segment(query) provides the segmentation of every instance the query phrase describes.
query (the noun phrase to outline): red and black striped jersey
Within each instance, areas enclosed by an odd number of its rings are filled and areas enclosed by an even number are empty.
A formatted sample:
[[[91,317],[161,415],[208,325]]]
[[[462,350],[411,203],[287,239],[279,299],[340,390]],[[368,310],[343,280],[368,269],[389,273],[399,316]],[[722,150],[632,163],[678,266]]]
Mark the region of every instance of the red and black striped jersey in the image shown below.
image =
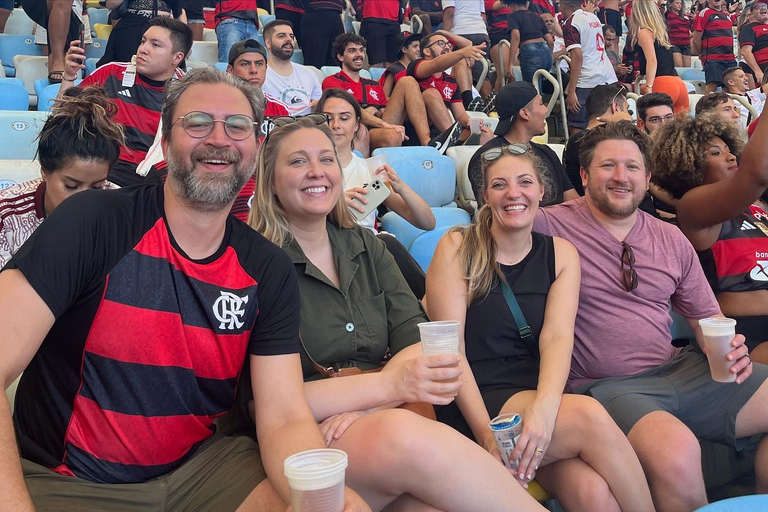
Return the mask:
[[[286,10],[300,13],[304,13],[305,11],[303,0],[275,0],[275,9],[282,9]]]
[[[666,18],[670,43],[677,46],[690,45],[691,41],[690,31],[692,24],[691,19],[685,15],[681,16],[671,11],[667,11]]]
[[[395,84],[403,77],[407,75],[407,70],[403,64],[399,60],[388,66],[382,75],[379,80],[379,84],[383,87],[388,75],[392,75],[394,78],[394,82]]]
[[[768,67],[768,24],[758,23],[750,23],[741,28],[738,39],[740,46],[752,46],[752,52],[758,65],[762,68]]]
[[[497,0],[485,0],[486,20],[489,34],[504,33],[509,33],[508,17],[511,12],[510,7],[505,7],[501,9],[494,11],[493,6]]]
[[[318,11],[325,10],[329,10],[336,11],[340,13],[346,8],[345,0],[305,0],[305,6],[306,12]]]
[[[345,90],[354,96],[363,108],[370,106],[381,108],[387,107],[387,99],[384,90],[378,81],[373,80],[361,77],[359,81],[355,81],[342,70],[336,74],[328,76],[323,80],[322,89],[324,90],[336,88]]]
[[[415,78],[419,84],[422,91],[429,89],[436,89],[441,95],[447,107],[452,103],[462,103],[461,92],[454,77],[448,73],[442,72],[440,76],[430,75],[425,78],[419,78],[417,75],[417,69],[424,59],[420,59],[410,63],[407,69],[407,75]]]
[[[531,0],[529,4],[528,10],[535,13],[540,14],[551,14],[552,16],[556,16],[555,6],[552,0]]]
[[[264,356],[297,353],[300,303],[295,273],[288,255],[232,215],[227,217],[223,240],[217,252],[203,260],[191,260],[177,244],[165,220],[163,185],[154,184],[109,191],[84,191],[73,201],[64,201],[28,240],[6,267],[19,269],[54,314],[56,321],[25,371],[18,388],[14,420],[22,456],[62,474],[105,483],[135,483],[158,477],[180,466],[215,430],[214,420],[233,407],[237,384],[248,354]]]
[[[702,33],[701,40],[701,61],[705,62],[708,60],[735,60],[733,49],[733,34],[732,23],[728,13],[721,11],[717,11],[710,8],[706,8],[698,13],[694,21],[693,30]]]

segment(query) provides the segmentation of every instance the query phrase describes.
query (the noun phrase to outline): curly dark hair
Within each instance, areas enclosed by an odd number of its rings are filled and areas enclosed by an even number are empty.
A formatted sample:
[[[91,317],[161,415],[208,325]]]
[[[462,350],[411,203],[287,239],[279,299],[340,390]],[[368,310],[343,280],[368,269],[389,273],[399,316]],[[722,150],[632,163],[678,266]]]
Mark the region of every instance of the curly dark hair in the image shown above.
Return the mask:
[[[333,56],[340,62],[339,56],[344,54],[344,53],[348,44],[357,44],[367,47],[367,42],[365,38],[353,32],[351,33],[344,33],[339,35],[333,42]]]
[[[716,137],[722,139],[734,155],[739,159],[744,145],[743,141],[734,125],[725,120],[716,113],[704,113],[693,118],[686,116],[682,120],[672,123],[667,123],[653,133],[653,144],[652,159],[654,163],[654,173],[651,179],[653,183],[666,190],[675,198],[679,199],[688,191],[704,183],[708,157],[706,147]]]

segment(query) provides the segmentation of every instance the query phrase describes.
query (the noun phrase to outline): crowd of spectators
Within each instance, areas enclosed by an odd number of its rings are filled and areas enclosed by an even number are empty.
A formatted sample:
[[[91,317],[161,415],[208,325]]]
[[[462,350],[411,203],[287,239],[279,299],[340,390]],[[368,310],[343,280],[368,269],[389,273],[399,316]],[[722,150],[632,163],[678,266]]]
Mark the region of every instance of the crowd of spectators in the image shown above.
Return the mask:
[[[48,35],[50,81],[62,84],[37,142],[42,177],[0,191],[0,321],[7,339],[0,370],[6,389],[21,375],[13,409],[0,398],[0,492],[10,510],[285,510],[291,498],[282,463],[292,453],[326,446],[349,454],[344,510],[543,511],[525,489],[534,478],[567,511],[691,512],[707,503],[700,439],[755,453],[755,492],[767,494],[768,312],[768,122],[760,118],[768,90],[768,4],[704,0],[689,7],[681,0],[606,0],[601,4],[570,0],[275,0],[274,18],[263,25],[257,0],[104,0],[115,24],[97,69],[75,85],[87,59],[80,28],[86,6],[78,0],[20,1],[21,6]],[[476,206],[471,223],[446,229],[425,272],[398,238],[382,230],[381,215],[391,211],[420,232],[440,227],[437,212],[401,176],[397,165],[367,160],[376,149],[424,145],[437,155],[462,145]],[[713,381],[698,320],[722,315],[738,321],[727,357],[734,384]],[[423,355],[417,325],[429,320],[459,321],[459,354]],[[519,467],[508,470],[488,425],[497,414],[520,412],[524,423],[512,455]],[[212,15],[222,70],[185,68],[194,41],[203,39],[206,8]],[[697,57],[702,64],[706,94],[693,98],[679,72]],[[563,127],[552,120],[545,72],[561,77]],[[673,313],[694,332],[685,347],[673,346]],[[386,184],[386,199],[371,205],[373,182]],[[0,29],[15,2],[0,2]],[[546,139],[567,138],[560,155]],[[491,130],[474,117],[497,118]],[[360,22],[355,31],[345,31],[344,19]],[[419,33],[402,30],[409,18]],[[318,78],[322,66],[339,67]]]

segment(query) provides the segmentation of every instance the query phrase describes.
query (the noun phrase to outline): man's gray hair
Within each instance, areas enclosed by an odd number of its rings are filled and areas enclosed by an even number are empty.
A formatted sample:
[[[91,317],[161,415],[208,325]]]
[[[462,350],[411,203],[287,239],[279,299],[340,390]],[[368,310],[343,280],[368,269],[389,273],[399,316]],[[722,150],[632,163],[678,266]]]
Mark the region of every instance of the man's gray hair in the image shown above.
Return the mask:
[[[250,103],[252,111],[252,117],[255,123],[254,131],[257,136],[262,122],[265,106],[265,98],[259,87],[254,86],[238,77],[211,67],[194,69],[178,80],[170,80],[165,87],[162,109],[162,136],[170,142],[172,128],[175,121],[175,108],[180,98],[189,87],[199,84],[226,84],[236,88],[241,91]]]

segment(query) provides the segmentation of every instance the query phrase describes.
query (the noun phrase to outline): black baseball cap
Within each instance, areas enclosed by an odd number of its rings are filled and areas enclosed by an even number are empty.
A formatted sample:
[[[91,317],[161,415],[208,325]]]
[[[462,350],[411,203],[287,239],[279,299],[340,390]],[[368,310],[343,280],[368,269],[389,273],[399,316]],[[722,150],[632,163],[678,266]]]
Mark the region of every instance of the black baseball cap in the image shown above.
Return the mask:
[[[233,65],[234,61],[240,56],[246,53],[258,53],[265,57],[265,61],[267,58],[267,51],[264,46],[254,39],[246,39],[236,43],[231,47],[228,60],[229,65]]]
[[[506,133],[521,109],[522,109],[539,94],[531,83],[524,81],[516,81],[504,86],[498,93],[496,97],[496,110],[499,116],[499,122],[494,132],[495,135],[502,135]]]
[[[402,48],[408,46],[414,41],[420,41],[423,35],[419,34],[413,34],[406,31],[398,34],[393,40],[390,49],[390,55],[396,55],[398,59],[403,55]]]

